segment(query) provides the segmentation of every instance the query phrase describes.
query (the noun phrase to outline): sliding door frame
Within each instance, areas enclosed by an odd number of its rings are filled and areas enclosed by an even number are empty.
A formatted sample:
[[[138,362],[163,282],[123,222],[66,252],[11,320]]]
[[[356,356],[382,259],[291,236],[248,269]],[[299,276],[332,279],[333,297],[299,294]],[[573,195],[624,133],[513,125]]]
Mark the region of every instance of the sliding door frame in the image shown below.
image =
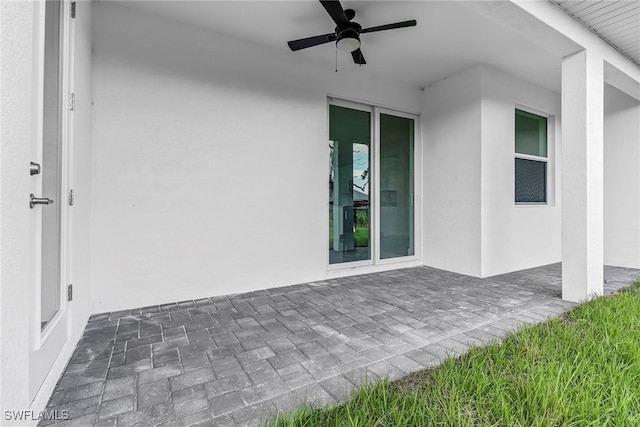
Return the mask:
[[[419,247],[421,232],[419,210],[419,199],[418,195],[421,194],[421,180],[420,157],[418,132],[419,128],[418,123],[419,116],[413,114],[376,106],[374,108],[375,137],[374,140],[375,165],[374,172],[374,180],[376,184],[376,195],[374,203],[373,216],[375,217],[374,240],[374,246],[376,249],[376,256],[374,260],[374,265],[383,265],[409,261],[419,260]],[[380,250],[381,246],[380,237],[380,218],[381,218],[379,190],[381,181],[380,170],[380,114],[389,115],[413,120],[413,193],[412,197],[413,207],[412,213],[413,217],[413,234],[414,250],[412,255],[382,259],[380,257]]]
[[[374,261],[377,256],[377,248],[372,244],[376,227],[374,223],[378,220],[373,218],[373,208],[376,199],[375,194],[377,190],[374,186],[373,180],[369,179],[369,249],[370,257],[366,260],[330,264],[329,255],[329,242],[327,238],[329,234],[329,220],[325,221],[327,229],[325,234],[327,259],[326,262],[329,270],[337,270],[347,268],[354,268],[374,265]],[[374,153],[375,129],[375,110],[373,106],[362,103],[340,99],[336,99],[330,97],[327,104],[327,136],[326,140],[329,141],[329,114],[330,106],[337,106],[370,113],[370,135],[369,160],[369,175],[372,177],[376,170],[376,154]],[[328,193],[326,199],[328,202]]]
[[[419,115],[361,101],[338,98],[329,95],[327,101],[327,136],[325,140],[329,141],[329,116],[330,106],[337,106],[371,113],[371,120],[370,125],[371,139],[369,173],[370,177],[369,186],[369,204],[370,208],[369,225],[370,259],[359,261],[330,264],[329,255],[329,219],[325,220],[325,244],[326,264],[329,272],[356,268],[382,266],[387,266],[391,264],[414,263],[421,259],[422,223],[421,219],[422,169],[422,153]],[[380,184],[380,114],[389,115],[413,120],[413,211],[413,233],[414,251],[413,255],[383,259],[380,258],[380,200],[379,196]],[[328,186],[325,200],[329,200]]]

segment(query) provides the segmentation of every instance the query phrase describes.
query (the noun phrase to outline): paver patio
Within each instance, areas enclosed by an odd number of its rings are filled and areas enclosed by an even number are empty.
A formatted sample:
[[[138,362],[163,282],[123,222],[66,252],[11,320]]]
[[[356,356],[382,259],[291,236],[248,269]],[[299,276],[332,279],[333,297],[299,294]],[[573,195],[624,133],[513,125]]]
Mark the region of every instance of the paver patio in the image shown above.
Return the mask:
[[[254,424],[307,399],[322,405],[336,403],[365,378],[389,377],[395,379],[409,372],[436,365],[448,354],[461,354],[471,346],[499,338],[521,324],[538,322],[564,312],[575,304],[561,300],[561,264],[556,264],[484,279],[479,279],[427,267],[418,267],[316,282],[241,294],[93,315],[47,406],[48,410],[68,410],[70,419],[54,425],[103,426],[164,425],[168,426],[211,425],[217,426]],[[640,275],[640,270],[605,267],[606,293],[629,284]]]

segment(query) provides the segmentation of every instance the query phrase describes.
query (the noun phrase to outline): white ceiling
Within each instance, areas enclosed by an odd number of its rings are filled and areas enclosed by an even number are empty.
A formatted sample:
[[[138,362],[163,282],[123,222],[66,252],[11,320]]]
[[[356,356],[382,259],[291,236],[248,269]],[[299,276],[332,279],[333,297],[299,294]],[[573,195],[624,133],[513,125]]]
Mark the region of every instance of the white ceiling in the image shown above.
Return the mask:
[[[523,31],[514,22],[530,20],[520,9],[508,2],[494,2],[504,9],[508,7],[508,27],[502,24],[505,10],[501,10],[500,19],[479,9],[477,1],[363,1],[343,0],[342,6],[356,10],[355,21],[366,27],[413,19],[417,20],[418,26],[362,35],[362,50],[367,63],[361,71],[395,79],[423,87],[450,75],[464,70],[477,63],[490,64],[554,90],[560,90],[561,56],[557,46],[532,42],[535,38]],[[314,0],[296,1],[142,1],[122,0],[118,2],[141,10],[198,26],[295,55],[299,55],[334,66],[336,59],[335,45],[331,43],[296,52],[290,52],[286,41],[332,32],[335,25],[319,2]],[[338,51],[338,68],[356,67],[348,54]],[[529,22],[525,27],[540,26]]]
[[[640,0],[607,0],[603,1],[589,0],[551,0],[568,14],[586,26],[640,67]]]

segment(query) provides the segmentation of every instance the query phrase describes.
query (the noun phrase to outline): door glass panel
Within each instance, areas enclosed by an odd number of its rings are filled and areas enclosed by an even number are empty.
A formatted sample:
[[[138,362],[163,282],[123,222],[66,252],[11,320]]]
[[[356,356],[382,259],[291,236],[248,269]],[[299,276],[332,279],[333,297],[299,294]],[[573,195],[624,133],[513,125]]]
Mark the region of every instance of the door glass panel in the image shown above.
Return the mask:
[[[414,124],[414,120],[385,114],[380,114],[380,255],[381,259],[414,255]]]
[[[61,25],[61,1],[46,0],[45,12],[44,94],[43,139],[42,178],[42,197],[53,199],[55,204],[38,206],[42,211],[41,313],[41,326],[42,330],[50,322],[60,308],[61,261],[60,257],[61,231],[60,223],[61,215],[61,136],[61,45],[60,41]]]
[[[330,135],[329,218],[329,263],[333,264],[371,259],[370,240],[370,206],[369,187],[371,132],[371,113],[337,106],[330,105]]]

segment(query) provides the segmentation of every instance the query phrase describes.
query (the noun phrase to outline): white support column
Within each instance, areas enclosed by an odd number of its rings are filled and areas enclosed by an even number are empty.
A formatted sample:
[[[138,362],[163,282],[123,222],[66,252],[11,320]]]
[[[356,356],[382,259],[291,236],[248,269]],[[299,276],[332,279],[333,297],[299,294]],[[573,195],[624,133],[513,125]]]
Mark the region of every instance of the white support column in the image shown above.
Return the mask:
[[[592,52],[583,51],[563,59],[562,68],[562,299],[577,302],[603,293],[603,178],[604,64],[602,57]]]

